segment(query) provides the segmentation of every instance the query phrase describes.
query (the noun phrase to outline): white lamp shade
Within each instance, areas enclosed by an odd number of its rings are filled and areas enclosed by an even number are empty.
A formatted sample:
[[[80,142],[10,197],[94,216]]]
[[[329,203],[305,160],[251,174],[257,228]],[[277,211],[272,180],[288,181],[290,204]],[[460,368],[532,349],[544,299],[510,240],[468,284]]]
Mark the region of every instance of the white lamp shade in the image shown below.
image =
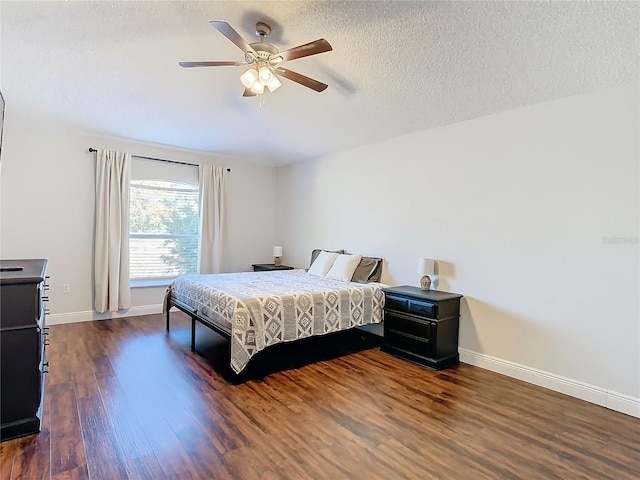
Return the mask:
[[[246,88],[252,88],[256,82],[258,82],[259,78],[258,71],[253,68],[251,68],[241,75],[240,79],[243,84]]]
[[[418,265],[418,275],[431,275],[435,273],[435,263],[433,259],[424,258],[420,258]]]
[[[276,257],[282,257],[283,250],[281,246],[274,246],[273,249],[273,256]]]
[[[277,79],[276,75],[272,75],[270,81],[266,85],[270,92],[273,92],[278,89],[282,85],[278,78]]]
[[[251,89],[254,93],[258,94],[262,94],[264,91],[264,85],[258,81],[257,81],[252,85]]]
[[[266,86],[268,85],[270,81],[273,76],[273,74],[269,68],[267,67],[261,67],[258,71],[259,79],[262,84]]]

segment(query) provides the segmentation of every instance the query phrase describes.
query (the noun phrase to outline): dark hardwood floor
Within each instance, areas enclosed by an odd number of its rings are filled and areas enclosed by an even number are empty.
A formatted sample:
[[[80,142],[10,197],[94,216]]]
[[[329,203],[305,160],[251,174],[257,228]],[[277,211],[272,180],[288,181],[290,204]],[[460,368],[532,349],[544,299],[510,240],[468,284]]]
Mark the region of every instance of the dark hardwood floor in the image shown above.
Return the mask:
[[[220,363],[227,345],[221,338],[204,328],[198,327],[198,355],[189,350],[190,325],[184,315],[174,313],[171,333],[166,333],[161,315],[52,326],[48,354],[51,372],[47,377],[42,433],[1,443],[1,479],[351,479],[640,479],[640,420],[465,364],[438,373],[397,359],[373,348],[252,379],[238,385],[230,384]]]

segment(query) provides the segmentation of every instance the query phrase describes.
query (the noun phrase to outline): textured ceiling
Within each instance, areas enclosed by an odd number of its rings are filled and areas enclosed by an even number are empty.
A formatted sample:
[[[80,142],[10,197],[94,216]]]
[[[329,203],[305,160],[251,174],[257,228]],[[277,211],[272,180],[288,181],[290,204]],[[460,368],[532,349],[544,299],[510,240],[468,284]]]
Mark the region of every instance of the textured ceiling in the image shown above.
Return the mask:
[[[299,161],[397,136],[527,105],[638,80],[639,72],[639,2],[447,2],[307,1],[303,2],[137,1],[0,1],[0,87],[7,103],[7,117],[22,122],[232,156],[259,163],[278,165]],[[265,97],[266,103],[261,109],[256,98],[243,98],[239,76],[247,67],[179,68],[178,61],[242,60],[243,52],[207,23],[213,19],[229,22],[247,41],[255,41],[255,21],[267,21],[274,29],[268,40],[282,50],[320,38],[328,39],[334,51],[285,63],[286,67],[330,85],[321,94],[284,79],[282,89]]]

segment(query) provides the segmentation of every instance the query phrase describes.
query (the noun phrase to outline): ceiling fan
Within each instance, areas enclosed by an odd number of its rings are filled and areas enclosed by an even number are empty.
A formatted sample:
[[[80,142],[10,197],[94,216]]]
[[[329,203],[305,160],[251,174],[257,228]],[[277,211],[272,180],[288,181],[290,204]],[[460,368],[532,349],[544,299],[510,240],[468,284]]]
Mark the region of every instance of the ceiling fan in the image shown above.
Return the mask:
[[[213,61],[191,62],[178,62],[181,67],[235,66],[250,65],[250,69],[243,73],[240,78],[245,88],[243,97],[251,97],[263,94],[267,90],[274,93],[281,85],[278,75],[319,92],[325,91],[328,85],[280,66],[284,62],[333,50],[331,46],[324,38],[280,52],[274,45],[266,43],[266,38],[271,32],[271,27],[263,22],[256,23],[256,34],[259,38],[258,42],[250,44],[243,39],[238,32],[226,22],[220,21],[213,21],[209,23],[244,52],[244,61]]]

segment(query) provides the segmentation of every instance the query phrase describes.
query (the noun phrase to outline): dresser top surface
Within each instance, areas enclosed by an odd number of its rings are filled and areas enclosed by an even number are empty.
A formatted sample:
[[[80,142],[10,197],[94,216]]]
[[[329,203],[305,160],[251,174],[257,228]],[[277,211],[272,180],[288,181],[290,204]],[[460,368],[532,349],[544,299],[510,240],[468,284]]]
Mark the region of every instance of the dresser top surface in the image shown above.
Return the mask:
[[[0,284],[12,284],[35,283],[42,282],[45,278],[45,274],[47,263],[47,259],[13,259],[9,260],[0,260]]]
[[[419,287],[405,285],[401,286],[395,286],[382,289],[385,293],[410,297],[412,298],[433,301],[443,301],[462,297],[463,295],[455,293],[432,290],[421,290]]]

